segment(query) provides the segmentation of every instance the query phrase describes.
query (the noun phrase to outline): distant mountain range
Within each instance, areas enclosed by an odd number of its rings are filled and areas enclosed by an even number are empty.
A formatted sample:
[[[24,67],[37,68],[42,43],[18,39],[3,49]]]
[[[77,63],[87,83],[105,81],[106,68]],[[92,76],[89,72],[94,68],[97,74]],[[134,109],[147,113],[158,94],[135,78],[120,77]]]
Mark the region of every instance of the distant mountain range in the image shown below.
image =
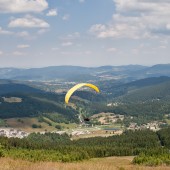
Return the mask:
[[[170,76],[170,64],[159,64],[161,65],[156,65],[149,67],[138,65],[116,66],[111,66],[93,67],[95,68],[90,67],[68,66],[54,66],[42,68],[21,69],[17,68],[0,68],[0,78],[2,79],[23,80],[28,80],[43,81],[47,80],[74,81],[80,81],[99,80],[103,80],[120,79],[125,78],[132,79],[132,80],[150,77],[166,76]]]
[[[0,95],[4,94],[15,93],[29,93],[27,94],[32,93],[44,93],[44,91],[39,90],[41,89],[34,88],[30,86],[23,84],[10,80],[0,80]]]

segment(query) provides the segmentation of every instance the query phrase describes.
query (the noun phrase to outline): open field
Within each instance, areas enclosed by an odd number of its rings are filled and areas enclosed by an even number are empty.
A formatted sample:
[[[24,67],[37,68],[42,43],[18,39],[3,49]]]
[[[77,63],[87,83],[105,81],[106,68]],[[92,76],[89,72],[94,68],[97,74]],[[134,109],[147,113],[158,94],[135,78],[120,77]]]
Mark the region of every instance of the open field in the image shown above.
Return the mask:
[[[7,121],[5,122],[9,125],[8,126],[13,128],[20,129],[27,132],[37,132],[44,131],[46,129],[47,131],[51,131],[55,130],[55,128],[43,122],[42,123],[38,122],[38,119],[36,118],[21,118],[19,119],[23,121],[23,124],[22,122],[18,122],[18,119],[16,118],[9,118],[11,119],[6,119]],[[32,124],[37,124],[42,126],[42,128],[37,128],[33,129],[32,126]]]
[[[87,130],[91,133],[87,134],[86,134],[71,136],[73,137],[71,138],[76,140],[81,138],[85,138],[100,137],[107,137],[115,135],[119,135],[122,134],[123,131],[119,130],[121,131],[117,131],[115,132],[111,131],[106,133],[106,130],[98,130],[94,129],[94,131],[91,127],[91,129],[85,129]]]
[[[49,126],[47,123],[43,122],[38,122],[38,118],[19,118],[22,121],[18,121],[18,118],[10,118],[11,119],[6,119],[6,123],[9,127],[13,128],[20,129],[27,132],[40,132],[45,131],[45,130],[49,132],[54,131],[56,131],[55,125],[59,125],[67,129],[70,128],[75,128],[76,126],[76,124],[72,124],[58,123],[53,122],[47,118],[44,118],[49,121],[52,125],[53,126]],[[32,124],[42,125],[41,126],[43,127],[41,128],[32,128]]]
[[[113,134],[107,134],[103,131],[93,131],[93,133],[80,135],[76,136],[77,135],[73,136],[72,137],[73,140],[77,140],[83,138],[87,138],[100,137],[106,137],[113,136]]]
[[[4,101],[4,102],[13,103],[18,103],[22,102],[22,98],[16,97],[9,97],[11,98],[2,97]]]
[[[170,119],[166,119],[166,121],[168,124],[169,126],[170,124]]]
[[[131,160],[132,162],[133,157],[112,157],[108,158],[92,159],[91,160],[75,163],[70,163],[50,162],[42,162],[34,163],[26,161],[14,160],[13,160],[9,158],[0,158],[0,170],[170,170],[170,167],[165,166],[153,167],[140,166],[136,165],[132,165]]]

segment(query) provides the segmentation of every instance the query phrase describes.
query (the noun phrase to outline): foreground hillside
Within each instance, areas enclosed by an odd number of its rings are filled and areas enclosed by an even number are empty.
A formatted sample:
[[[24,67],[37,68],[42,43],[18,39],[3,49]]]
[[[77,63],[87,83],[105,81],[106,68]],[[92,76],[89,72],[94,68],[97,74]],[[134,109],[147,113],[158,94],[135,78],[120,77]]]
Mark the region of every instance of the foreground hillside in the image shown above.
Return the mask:
[[[78,162],[95,158],[100,158],[116,156],[136,156],[133,160],[133,164],[139,165],[156,166],[165,165],[170,166],[170,155],[169,151],[170,145],[169,141],[170,133],[170,127],[165,129],[161,130],[156,133],[148,130],[142,131],[136,131],[134,132],[130,131],[126,131],[121,135],[106,137],[97,137],[84,139],[72,140],[69,136],[65,134],[61,135],[54,133],[44,133],[46,134],[32,133],[26,138],[21,139],[13,138],[0,137],[0,158],[5,158],[20,159],[33,162],[50,162]]]
[[[151,167],[135,165],[132,164],[133,157],[127,156],[129,157],[115,157],[103,158],[97,159],[97,158],[86,161],[79,162],[77,163],[73,163],[47,162],[41,162],[35,163],[26,161],[9,159],[7,158],[1,158],[0,161],[0,170],[31,170],[29,169],[34,170],[169,170],[170,168],[170,167],[165,166]]]

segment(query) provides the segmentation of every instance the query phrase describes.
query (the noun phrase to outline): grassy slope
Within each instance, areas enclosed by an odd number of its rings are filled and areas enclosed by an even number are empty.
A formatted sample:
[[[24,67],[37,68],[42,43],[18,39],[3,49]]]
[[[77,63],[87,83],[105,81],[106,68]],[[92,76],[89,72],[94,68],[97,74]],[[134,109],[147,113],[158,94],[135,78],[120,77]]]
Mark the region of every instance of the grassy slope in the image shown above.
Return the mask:
[[[166,119],[166,121],[168,124],[169,126],[170,124],[170,119]]]
[[[163,166],[157,167],[149,167],[134,165],[133,166],[131,162],[133,158],[134,157],[111,157],[109,158],[92,159],[90,160],[76,163],[72,163],[48,162],[44,162],[34,163],[26,161],[17,160],[13,160],[8,158],[0,158],[0,170],[31,170],[57,170],[55,169],[62,170],[169,170],[170,168],[170,167]]]
[[[43,122],[42,123],[38,122],[37,118],[19,118],[25,123],[18,122],[18,120],[17,122],[18,118],[9,118],[11,119],[6,119],[7,121],[7,125],[8,123],[9,127],[20,129],[28,132],[35,132],[44,131],[46,129],[47,131],[51,131],[56,130],[54,127],[50,126],[47,124]],[[34,129],[32,128],[32,124],[37,124],[42,126],[42,128],[38,128]]]
[[[73,128],[77,125],[75,124],[68,124],[60,123],[56,123],[52,121],[47,118],[44,118],[53,124],[51,125],[53,126],[49,126],[47,123],[43,122],[38,122],[38,118],[19,118],[20,119],[24,122],[23,123],[19,122],[18,123],[18,118],[11,118],[10,119],[6,119],[6,122],[8,125],[10,127],[23,130],[29,132],[39,132],[47,130],[47,131],[51,131],[58,130],[55,127],[55,125],[60,125],[67,129],[68,128]],[[38,128],[34,129],[32,128],[32,124],[37,124],[42,126],[42,128]]]

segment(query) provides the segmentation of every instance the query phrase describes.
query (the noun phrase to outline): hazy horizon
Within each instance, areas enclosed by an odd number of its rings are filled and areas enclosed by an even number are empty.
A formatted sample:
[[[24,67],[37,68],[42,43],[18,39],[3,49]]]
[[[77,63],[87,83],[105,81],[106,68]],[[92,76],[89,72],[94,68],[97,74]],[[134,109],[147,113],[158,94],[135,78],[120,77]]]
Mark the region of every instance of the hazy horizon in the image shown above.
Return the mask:
[[[148,67],[152,67],[156,65],[170,65],[170,63],[162,63],[164,64],[157,63],[159,64],[150,65],[146,65],[134,64],[120,65],[106,65],[92,66],[88,66],[74,65],[51,65],[47,66],[35,67],[0,67],[0,69],[7,68],[11,68],[24,69],[28,69],[41,68],[56,67],[78,67],[91,68],[106,67],[116,67],[131,66],[141,66]]]

